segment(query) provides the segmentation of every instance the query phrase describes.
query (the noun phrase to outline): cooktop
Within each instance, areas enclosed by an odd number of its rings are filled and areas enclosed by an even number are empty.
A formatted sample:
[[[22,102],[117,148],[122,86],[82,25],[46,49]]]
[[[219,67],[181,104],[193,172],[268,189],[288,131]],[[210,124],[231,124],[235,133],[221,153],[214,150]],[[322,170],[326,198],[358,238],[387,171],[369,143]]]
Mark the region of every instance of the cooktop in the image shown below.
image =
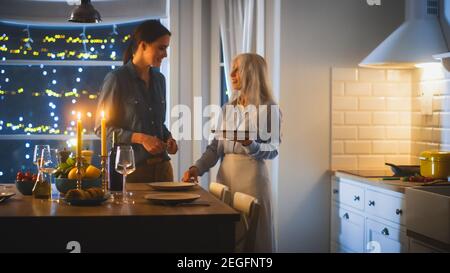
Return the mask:
[[[391,177],[395,177],[392,171],[388,170],[339,170],[340,172],[347,173],[353,175],[359,176],[367,178],[376,178]]]

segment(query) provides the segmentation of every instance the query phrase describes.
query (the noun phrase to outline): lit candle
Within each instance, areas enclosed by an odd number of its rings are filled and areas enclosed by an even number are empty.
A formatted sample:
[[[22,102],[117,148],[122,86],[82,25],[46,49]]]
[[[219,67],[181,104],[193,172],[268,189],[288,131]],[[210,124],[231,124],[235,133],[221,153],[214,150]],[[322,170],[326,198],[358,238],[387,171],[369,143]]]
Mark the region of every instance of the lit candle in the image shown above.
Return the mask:
[[[101,113],[102,117],[101,122],[101,156],[106,156],[107,154],[106,129],[106,123],[105,114],[103,110]]]
[[[81,154],[82,148],[82,139],[83,129],[81,119],[81,113],[79,112],[78,111],[77,129],[77,151],[76,155],[77,157],[81,157],[83,155]]]

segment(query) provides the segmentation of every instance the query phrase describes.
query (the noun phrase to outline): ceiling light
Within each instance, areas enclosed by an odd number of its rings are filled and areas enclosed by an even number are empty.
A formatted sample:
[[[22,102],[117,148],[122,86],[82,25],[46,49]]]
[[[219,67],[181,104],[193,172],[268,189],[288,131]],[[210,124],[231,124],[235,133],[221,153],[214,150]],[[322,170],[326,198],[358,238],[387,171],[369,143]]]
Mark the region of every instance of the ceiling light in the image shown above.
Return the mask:
[[[68,21],[72,22],[81,23],[98,23],[101,21],[101,17],[99,13],[92,5],[90,0],[81,0],[81,5],[77,6],[72,12]]]

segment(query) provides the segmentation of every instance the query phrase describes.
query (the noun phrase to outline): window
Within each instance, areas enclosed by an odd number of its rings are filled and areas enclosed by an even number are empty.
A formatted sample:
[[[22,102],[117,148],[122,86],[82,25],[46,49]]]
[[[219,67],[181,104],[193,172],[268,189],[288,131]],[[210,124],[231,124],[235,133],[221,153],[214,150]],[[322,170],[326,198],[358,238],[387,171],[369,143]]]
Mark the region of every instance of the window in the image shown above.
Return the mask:
[[[222,39],[220,42],[220,71],[221,97],[221,105],[223,105],[228,102],[229,95],[228,94],[226,82],[226,78],[227,76],[225,72],[224,57],[223,52]]]
[[[34,146],[38,144],[49,144],[55,148],[71,147],[76,130],[76,112],[82,112],[84,126],[86,130],[83,145],[98,154],[100,150],[100,142],[94,134],[94,128],[97,97],[106,74],[121,64],[122,55],[129,41],[131,32],[140,22],[108,26],[76,27],[49,27],[9,24],[0,22],[0,146],[2,150],[0,161],[0,183],[12,183],[18,170],[29,170],[36,171],[32,163]],[[93,157],[94,164],[99,166],[99,158]]]

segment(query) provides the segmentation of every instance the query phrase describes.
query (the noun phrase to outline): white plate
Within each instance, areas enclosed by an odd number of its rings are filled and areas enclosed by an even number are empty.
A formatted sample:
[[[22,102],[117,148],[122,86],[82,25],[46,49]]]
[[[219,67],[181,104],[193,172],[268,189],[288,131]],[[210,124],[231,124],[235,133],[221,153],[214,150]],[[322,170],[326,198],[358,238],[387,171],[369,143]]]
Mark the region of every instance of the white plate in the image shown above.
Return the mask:
[[[191,202],[201,197],[197,194],[183,193],[155,193],[153,194],[148,194],[143,197],[148,200],[156,203],[167,204],[171,204],[186,203]]]
[[[149,186],[156,190],[171,191],[178,191],[191,189],[193,187],[197,185],[196,183],[184,182],[157,182],[155,183],[148,183]]]

